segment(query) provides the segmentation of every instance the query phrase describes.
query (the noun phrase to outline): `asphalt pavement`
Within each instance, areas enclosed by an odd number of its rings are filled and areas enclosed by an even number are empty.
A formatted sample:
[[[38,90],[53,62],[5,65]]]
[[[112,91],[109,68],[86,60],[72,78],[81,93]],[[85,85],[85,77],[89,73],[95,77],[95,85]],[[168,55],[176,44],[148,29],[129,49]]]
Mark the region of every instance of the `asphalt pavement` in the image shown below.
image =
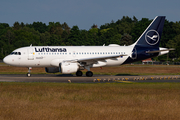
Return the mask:
[[[105,82],[125,82],[129,83],[138,82],[180,82],[180,75],[157,75],[139,76],[127,76],[103,75],[95,75],[92,77],[85,77],[87,76],[78,77],[74,75],[70,74],[66,75],[58,74],[60,75],[54,74],[32,74],[31,77],[27,77],[26,75],[22,74],[1,74],[0,77],[0,82],[49,82],[66,83],[88,83]]]

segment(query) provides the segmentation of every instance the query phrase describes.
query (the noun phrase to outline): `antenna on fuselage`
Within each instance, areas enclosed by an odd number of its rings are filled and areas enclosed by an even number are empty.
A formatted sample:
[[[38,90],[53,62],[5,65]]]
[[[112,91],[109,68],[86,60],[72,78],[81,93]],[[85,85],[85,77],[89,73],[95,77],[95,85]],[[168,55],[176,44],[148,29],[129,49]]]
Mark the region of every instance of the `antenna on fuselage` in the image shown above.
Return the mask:
[[[29,46],[32,47],[32,44]]]

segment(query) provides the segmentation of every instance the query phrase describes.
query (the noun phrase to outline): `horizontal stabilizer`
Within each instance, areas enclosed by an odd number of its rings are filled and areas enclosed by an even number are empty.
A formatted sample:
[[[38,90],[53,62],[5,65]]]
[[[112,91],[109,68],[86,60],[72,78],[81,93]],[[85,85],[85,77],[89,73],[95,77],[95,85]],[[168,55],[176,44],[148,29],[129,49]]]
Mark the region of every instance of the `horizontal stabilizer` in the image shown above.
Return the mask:
[[[146,53],[157,53],[165,51],[167,51],[176,50],[173,48],[169,48],[171,49],[165,49],[153,51],[146,51]]]

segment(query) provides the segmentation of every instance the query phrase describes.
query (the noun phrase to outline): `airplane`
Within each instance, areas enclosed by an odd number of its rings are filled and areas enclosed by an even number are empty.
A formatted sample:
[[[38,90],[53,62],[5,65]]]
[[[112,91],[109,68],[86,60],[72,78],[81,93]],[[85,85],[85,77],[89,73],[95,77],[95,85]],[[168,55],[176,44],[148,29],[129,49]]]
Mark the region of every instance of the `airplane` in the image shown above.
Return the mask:
[[[93,72],[89,68],[96,67],[113,66],[117,66],[143,60],[145,59],[167,54],[171,49],[159,47],[160,40],[164,25],[165,20],[165,16],[156,16],[154,19],[138,39],[134,44],[127,46],[122,46],[115,44],[111,44],[107,46],[103,45],[104,46],[33,46],[31,45],[27,47],[22,47],[15,50],[9,55],[4,58],[3,62],[9,65],[16,66],[27,67],[28,71],[27,76],[31,76],[31,71],[32,67],[45,67],[45,71],[48,73],[53,73],[60,72],[64,74],[76,73],[76,76],[82,76],[83,74],[81,70],[87,69],[86,76],[89,77],[93,77]]]

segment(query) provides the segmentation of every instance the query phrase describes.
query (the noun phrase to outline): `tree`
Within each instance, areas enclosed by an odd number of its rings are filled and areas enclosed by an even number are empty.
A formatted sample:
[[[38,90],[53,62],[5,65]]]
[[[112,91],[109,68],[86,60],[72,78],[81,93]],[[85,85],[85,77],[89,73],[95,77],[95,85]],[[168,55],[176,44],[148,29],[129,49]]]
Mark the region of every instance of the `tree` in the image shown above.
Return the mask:
[[[43,46],[51,45],[51,44],[50,40],[51,36],[49,32],[45,31],[45,33],[41,33],[40,36],[40,44]]]
[[[126,33],[124,34],[123,35],[120,42],[121,45],[131,45],[133,43],[132,40],[132,36]]]
[[[70,35],[68,36],[67,43],[69,45],[82,45],[83,43],[80,39],[80,31],[78,27],[79,26],[73,26],[71,30],[70,31]]]
[[[91,27],[91,30],[93,28],[97,28],[97,25],[93,24]]]
[[[166,20],[165,20],[164,26],[161,39],[160,46],[162,47],[166,47],[166,45],[168,42],[168,41],[172,39],[177,35],[174,29],[173,28],[173,24],[175,23],[171,22],[170,22]]]
[[[19,30],[21,27],[19,23],[20,22],[16,22],[13,24],[13,28],[16,30]]]
[[[86,30],[86,34],[88,34],[88,36],[86,36],[86,40],[89,40],[87,41],[86,41],[86,45],[95,45],[95,42],[98,41],[98,35],[99,29],[98,31],[97,25],[96,25],[92,26],[92,28],[87,32]]]
[[[10,29],[8,29],[6,33],[6,37],[8,41],[7,40],[8,44],[9,45],[14,43],[14,36],[15,38],[14,32]]]
[[[9,27],[9,24],[5,23],[0,23],[0,30],[5,29]]]
[[[138,20],[134,15],[133,17],[133,22],[136,23],[138,22]]]
[[[65,30],[69,35],[70,31],[70,28],[65,21],[62,25],[63,30]]]
[[[171,40],[168,41],[168,43],[166,43],[166,46],[169,48],[175,48],[175,51],[171,51],[171,54],[169,54],[170,59],[171,58],[180,58],[179,55],[180,57],[180,34],[178,35]]]
[[[131,31],[131,34],[133,42],[135,42],[140,36],[143,32],[148,26],[150,23],[152,21],[146,18],[142,18],[140,21],[135,23],[134,26]]]
[[[45,33],[43,32],[47,31],[48,28],[45,23],[39,22],[33,22],[33,24],[27,25],[31,28],[34,28],[35,30],[40,32],[41,33]]]

